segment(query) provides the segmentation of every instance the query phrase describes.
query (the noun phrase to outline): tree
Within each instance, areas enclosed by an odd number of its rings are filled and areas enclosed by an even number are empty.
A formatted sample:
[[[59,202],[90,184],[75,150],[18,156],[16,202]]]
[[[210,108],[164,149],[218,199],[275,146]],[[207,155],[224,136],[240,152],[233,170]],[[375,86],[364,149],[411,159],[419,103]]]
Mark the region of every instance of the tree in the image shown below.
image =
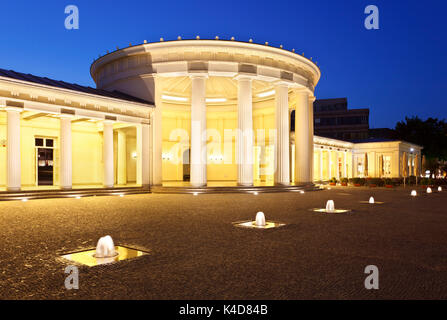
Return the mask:
[[[427,162],[427,169],[432,172],[439,167],[439,161],[447,161],[447,123],[443,120],[439,120],[435,118],[429,118],[423,122],[418,116],[410,118],[406,117],[405,120],[397,123],[395,129],[399,139],[417,144],[423,146],[422,154],[426,156]]]

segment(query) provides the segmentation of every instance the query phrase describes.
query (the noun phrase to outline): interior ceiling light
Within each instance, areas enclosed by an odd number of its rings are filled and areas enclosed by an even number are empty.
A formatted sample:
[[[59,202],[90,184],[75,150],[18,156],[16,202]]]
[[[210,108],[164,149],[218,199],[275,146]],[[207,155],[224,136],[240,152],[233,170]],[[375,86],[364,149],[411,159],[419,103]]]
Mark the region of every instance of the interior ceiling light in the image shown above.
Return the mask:
[[[167,100],[175,101],[184,102],[188,101],[188,99],[184,97],[179,97],[166,95],[162,95],[162,99]]]
[[[206,102],[212,103],[225,102],[228,100],[225,98],[206,98]]]
[[[274,94],[275,94],[275,90],[273,90],[264,92],[258,94],[257,96],[262,98],[265,97],[270,96]]]

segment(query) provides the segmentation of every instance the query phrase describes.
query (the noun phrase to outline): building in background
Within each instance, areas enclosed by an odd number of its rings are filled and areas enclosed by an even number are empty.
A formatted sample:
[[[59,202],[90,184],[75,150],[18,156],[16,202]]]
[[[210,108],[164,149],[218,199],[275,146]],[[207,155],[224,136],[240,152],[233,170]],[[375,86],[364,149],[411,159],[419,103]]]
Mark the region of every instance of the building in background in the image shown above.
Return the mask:
[[[369,108],[355,109],[348,109],[348,105],[347,98],[336,98],[334,99],[317,99],[314,103],[314,131],[315,135],[331,138],[349,141],[368,139],[369,121]]]

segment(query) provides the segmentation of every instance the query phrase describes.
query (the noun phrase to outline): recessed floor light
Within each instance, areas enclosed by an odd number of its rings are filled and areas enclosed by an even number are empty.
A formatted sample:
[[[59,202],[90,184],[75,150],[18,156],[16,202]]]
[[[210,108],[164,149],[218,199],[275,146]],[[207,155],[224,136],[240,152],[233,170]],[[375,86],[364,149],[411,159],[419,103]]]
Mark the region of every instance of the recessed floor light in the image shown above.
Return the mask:
[[[118,254],[116,256],[108,258],[95,258],[96,249],[94,249],[83,251],[66,254],[61,256],[61,257],[70,261],[76,262],[90,267],[107,264],[114,263],[125,260],[136,258],[145,255],[149,254],[149,252],[121,246],[115,246],[115,249]]]

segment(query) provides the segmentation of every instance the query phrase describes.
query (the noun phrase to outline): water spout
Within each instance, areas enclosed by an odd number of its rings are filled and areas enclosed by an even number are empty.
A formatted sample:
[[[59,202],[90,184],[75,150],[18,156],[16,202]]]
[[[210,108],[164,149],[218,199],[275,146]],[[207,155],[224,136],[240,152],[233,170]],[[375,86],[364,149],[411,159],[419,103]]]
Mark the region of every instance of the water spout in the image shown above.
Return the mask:
[[[411,192],[411,196],[415,197],[416,195],[417,197],[417,194],[416,190],[412,190]]]
[[[97,244],[96,248],[95,257],[98,258],[109,258],[115,256],[116,254],[114,243],[112,238],[108,235],[100,238]]]
[[[266,226],[265,216],[263,212],[258,212],[256,216],[256,220],[255,222],[256,226],[258,226],[262,227]]]
[[[432,193],[432,190],[429,186],[426,191],[428,193]]]
[[[375,202],[374,198],[372,197],[370,197],[369,202],[370,204],[374,204]]]
[[[331,213],[333,213],[335,210],[335,205],[333,200],[328,200],[326,206],[326,212]]]

